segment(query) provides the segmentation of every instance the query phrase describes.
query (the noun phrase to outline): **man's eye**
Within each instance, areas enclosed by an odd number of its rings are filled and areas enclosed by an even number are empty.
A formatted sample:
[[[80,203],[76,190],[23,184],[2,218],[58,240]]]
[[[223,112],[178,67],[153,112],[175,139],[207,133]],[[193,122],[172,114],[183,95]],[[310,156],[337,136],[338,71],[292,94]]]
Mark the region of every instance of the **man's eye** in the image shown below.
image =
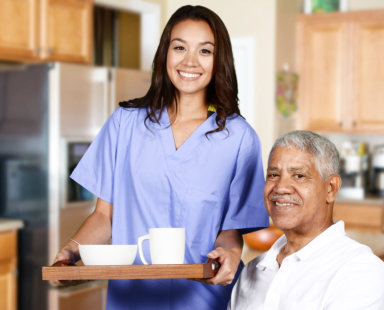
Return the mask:
[[[274,173],[270,173],[269,175],[268,173],[268,178],[274,178],[278,177],[278,174]]]
[[[299,179],[303,178],[305,176],[302,174],[296,174],[295,177]]]

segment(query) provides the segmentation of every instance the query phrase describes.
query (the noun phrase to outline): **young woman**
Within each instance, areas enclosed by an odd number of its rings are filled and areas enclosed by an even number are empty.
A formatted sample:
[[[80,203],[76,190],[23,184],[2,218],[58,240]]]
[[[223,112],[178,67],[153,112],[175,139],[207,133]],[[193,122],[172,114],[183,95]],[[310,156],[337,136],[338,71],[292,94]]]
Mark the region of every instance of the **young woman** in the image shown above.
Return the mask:
[[[107,309],[226,309],[235,277],[241,266],[242,234],[268,226],[268,218],[263,201],[264,180],[259,137],[241,116],[238,108],[237,83],[229,35],[221,19],[209,9],[199,6],[183,6],[174,13],[165,27],[154,59],[151,88],[144,97],[122,103],[109,119],[76,168],[71,177],[98,197],[94,213],[87,219],[73,238],[81,244],[104,243],[111,239],[113,244],[136,244],[139,236],[146,234],[150,227],[184,227],[186,231],[186,246],[185,263],[203,263],[207,261],[207,256],[220,262],[221,266],[215,278],[204,281],[191,281],[184,279],[146,280],[109,280]],[[57,255],[56,261],[69,260],[73,262],[79,259],[77,244],[71,240]],[[141,263],[137,258],[135,264]]]

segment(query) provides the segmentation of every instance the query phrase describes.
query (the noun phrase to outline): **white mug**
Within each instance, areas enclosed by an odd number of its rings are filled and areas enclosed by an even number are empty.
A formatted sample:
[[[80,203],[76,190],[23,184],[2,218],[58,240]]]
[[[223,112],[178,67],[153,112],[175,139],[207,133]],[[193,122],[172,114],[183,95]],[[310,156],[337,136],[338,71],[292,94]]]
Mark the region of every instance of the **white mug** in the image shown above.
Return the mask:
[[[144,257],[142,245],[144,240],[149,240],[149,245],[150,253],[152,264],[184,264],[185,246],[185,228],[149,228],[149,234],[142,236],[138,238],[138,246],[140,258],[143,264],[147,265],[148,263]]]

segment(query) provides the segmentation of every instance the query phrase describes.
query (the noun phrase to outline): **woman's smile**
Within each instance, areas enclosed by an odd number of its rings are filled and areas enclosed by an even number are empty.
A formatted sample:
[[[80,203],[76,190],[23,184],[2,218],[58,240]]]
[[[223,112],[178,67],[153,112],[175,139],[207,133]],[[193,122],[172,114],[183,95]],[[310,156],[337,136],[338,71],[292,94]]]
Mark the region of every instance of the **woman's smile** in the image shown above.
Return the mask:
[[[178,72],[182,77],[186,78],[190,78],[194,79],[199,77],[202,75],[199,73],[191,73],[183,71],[178,71]]]

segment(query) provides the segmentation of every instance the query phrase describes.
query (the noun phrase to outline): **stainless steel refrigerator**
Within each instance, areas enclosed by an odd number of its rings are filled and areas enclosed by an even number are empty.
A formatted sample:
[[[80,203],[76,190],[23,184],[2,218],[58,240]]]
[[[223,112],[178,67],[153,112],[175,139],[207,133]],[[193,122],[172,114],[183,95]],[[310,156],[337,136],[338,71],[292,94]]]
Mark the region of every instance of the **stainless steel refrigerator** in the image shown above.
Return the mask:
[[[75,287],[58,289],[41,280],[41,267],[51,264],[56,253],[76,231],[80,224],[93,210],[95,198],[84,189],[69,180],[69,175],[119,101],[126,100],[144,95],[149,87],[150,73],[137,70],[57,63],[26,65],[0,66],[0,217],[22,219],[25,227],[19,231],[18,310],[48,310],[104,309],[106,283],[94,281]]]

